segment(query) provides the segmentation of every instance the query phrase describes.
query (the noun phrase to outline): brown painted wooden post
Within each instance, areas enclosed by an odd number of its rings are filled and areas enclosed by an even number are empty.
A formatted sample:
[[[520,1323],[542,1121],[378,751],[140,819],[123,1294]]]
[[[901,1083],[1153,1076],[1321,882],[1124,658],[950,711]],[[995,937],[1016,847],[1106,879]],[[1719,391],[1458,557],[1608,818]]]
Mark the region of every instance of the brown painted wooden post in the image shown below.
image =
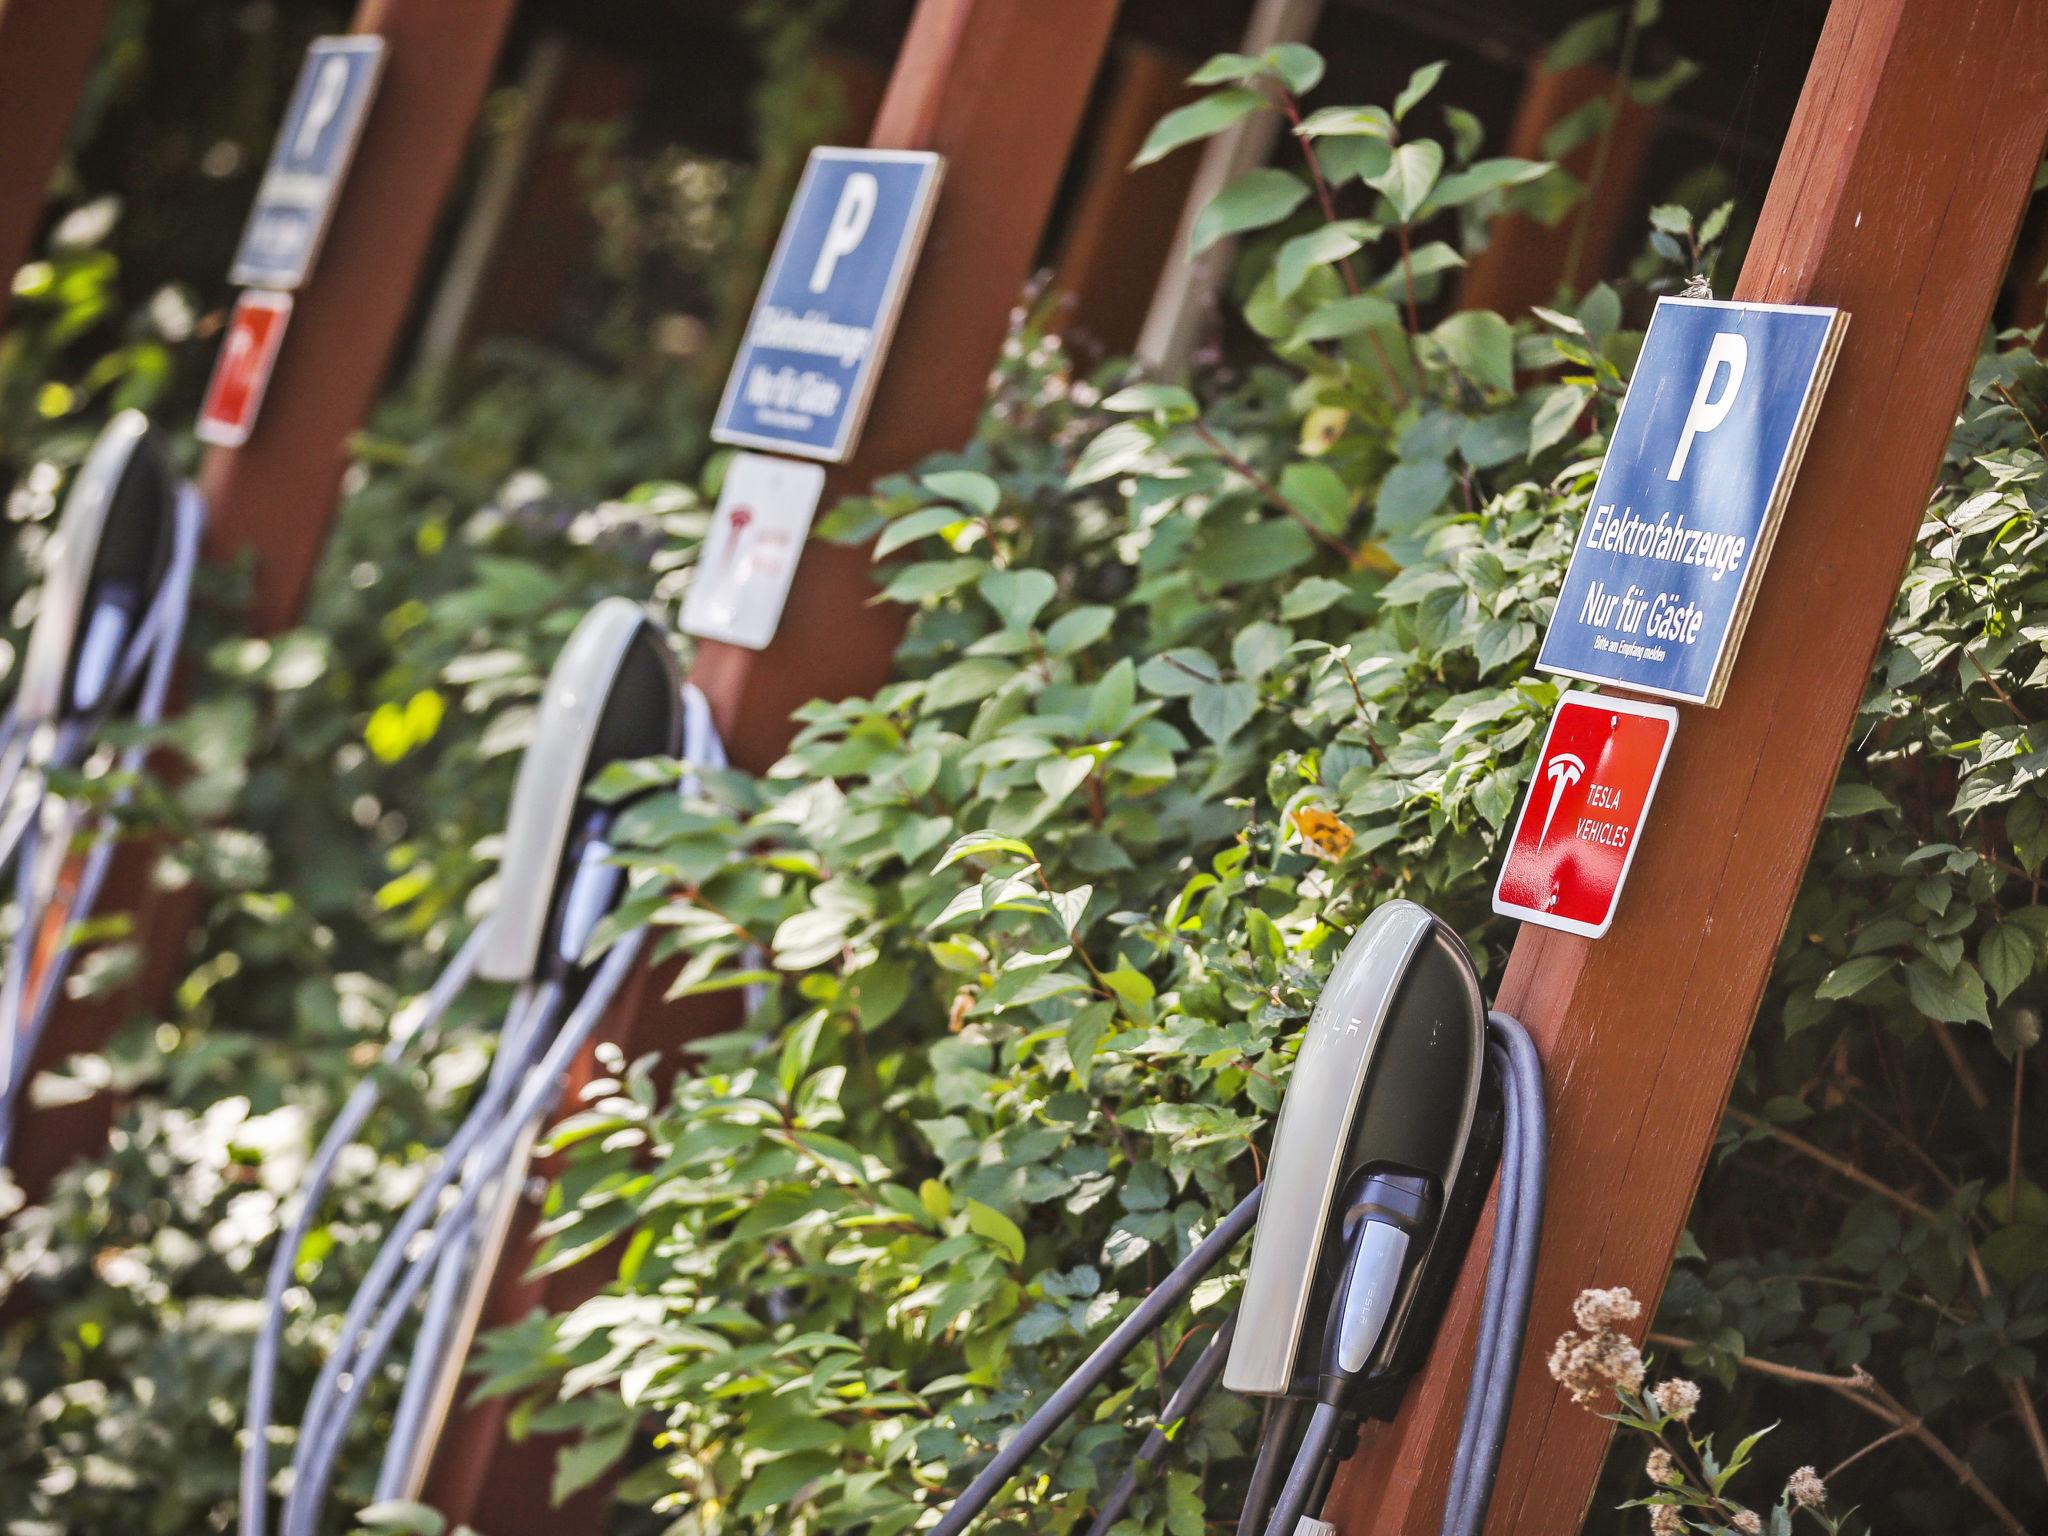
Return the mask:
[[[1139,37],[1121,41],[1116,51],[1114,90],[1091,133],[1085,173],[1074,201],[1052,280],[1063,305],[1055,324],[1076,343],[1082,359],[1126,354],[1133,346],[1162,272],[1184,260],[1184,247],[1174,243],[1200,160],[1195,155],[1175,155],[1134,170],[1130,163],[1159,119],[1201,94],[1186,81],[1201,61]]]
[[[217,561],[253,555],[256,576],[247,622],[255,634],[271,634],[295,622],[332,520],[350,437],[366,422],[400,336],[438,221],[487,90],[514,0],[361,0],[351,30],[384,36],[389,46],[382,80],[316,267],[298,295],[255,431],[243,447],[208,449],[199,480],[210,501],[206,554]]]
[[[1657,109],[1636,103],[1615,71],[1595,63],[1554,71],[1539,60],[1530,66],[1524,91],[1503,154],[1529,159],[1545,159],[1544,140],[1555,127],[1595,100],[1608,99],[1613,117],[1605,129],[1563,157],[1563,167],[1587,183],[1584,200],[1551,226],[1525,214],[1507,214],[1492,222],[1487,247],[1473,256],[1459,286],[1460,307],[1492,309],[1509,317],[1523,316],[1532,305],[1552,303],[1561,287],[1575,294],[1613,270],[1607,261],[1625,220],[1636,212],[1635,189],[1659,122]]]
[[[1550,1188],[1535,1302],[1489,1531],[1551,1534],[1576,1530],[1587,1509],[1611,1427],[1554,1388],[1542,1364],[1579,1288],[1626,1284],[1648,1302],[1660,1295],[1815,835],[2048,134],[2048,7],[2035,0],[1834,0],[1736,292],[1740,299],[1841,305],[1853,318],[1722,709],[1686,709],[1619,919],[1599,942],[1524,927],[1497,999],[1530,1027],[1545,1057],[1552,1126]],[[1379,1432],[1341,1477],[1325,1512],[1345,1536],[1435,1533],[1455,1443],[1484,1268],[1481,1238],[1446,1320],[1443,1341],[1397,1423]]]
[[[935,150],[947,158],[939,199],[860,445],[850,463],[830,470],[821,506],[864,491],[879,477],[971,437],[1014,304],[1031,272],[1060,177],[1110,35],[1117,0],[920,0],[870,137],[875,148]],[[903,621],[899,610],[869,605],[874,589],[867,552],[814,541],[803,554],[777,636],[764,652],[700,641],[694,667],[736,765],[760,772],[780,757],[794,733],[793,711],[808,700],[869,693],[886,680]],[[503,1401],[460,1409],[442,1435],[423,1497],[449,1520],[504,1536],[575,1536],[604,1529],[610,1489],[598,1488],[556,1509],[549,1502],[554,1445],[505,1440]],[[524,1211],[492,1283],[485,1323],[510,1322],[538,1305],[557,1311],[590,1294],[610,1278],[603,1258],[537,1283],[524,1278],[531,1251],[531,1210]],[[661,1004],[659,984],[649,980],[608,1030],[631,1053],[674,1048],[725,1016],[722,1010]]]
[[[47,194],[110,13],[111,0],[0,0],[0,320],[4,320],[12,292],[12,274],[27,260],[44,212]]]
[[[205,554],[217,562],[254,557],[255,585],[247,621],[252,634],[271,634],[295,622],[334,513],[348,438],[365,422],[406,316],[437,220],[469,139],[514,0],[361,0],[352,30],[383,35],[390,42],[383,79],[313,276],[300,291],[256,430],[245,447],[208,450],[199,477],[211,501]],[[165,892],[151,886],[155,849],[139,843],[116,853],[101,910],[130,914],[145,963],[132,984],[104,999],[62,1002],[52,1018],[31,1073],[59,1066],[71,1055],[99,1050],[128,1016],[168,998],[185,965],[185,938],[198,911],[196,889]],[[13,1171],[30,1200],[38,1199],[59,1170],[103,1147],[115,1106],[105,1094],[29,1113],[16,1140]],[[52,9],[51,0],[0,0],[0,44],[17,6],[30,16]],[[78,0],[78,10],[90,10],[102,0]]]

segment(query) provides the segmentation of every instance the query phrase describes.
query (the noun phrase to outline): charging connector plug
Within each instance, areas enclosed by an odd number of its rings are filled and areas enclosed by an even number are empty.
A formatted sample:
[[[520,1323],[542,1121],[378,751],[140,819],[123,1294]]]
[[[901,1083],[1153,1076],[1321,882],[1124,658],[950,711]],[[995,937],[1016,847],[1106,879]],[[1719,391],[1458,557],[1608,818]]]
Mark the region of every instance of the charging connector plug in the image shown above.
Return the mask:
[[[1325,1331],[1319,1399],[1327,1403],[1340,1403],[1367,1374],[1380,1348],[1414,1260],[1421,1258],[1438,1203],[1431,1180],[1420,1175],[1375,1170],[1360,1176],[1342,1215],[1346,1260]]]

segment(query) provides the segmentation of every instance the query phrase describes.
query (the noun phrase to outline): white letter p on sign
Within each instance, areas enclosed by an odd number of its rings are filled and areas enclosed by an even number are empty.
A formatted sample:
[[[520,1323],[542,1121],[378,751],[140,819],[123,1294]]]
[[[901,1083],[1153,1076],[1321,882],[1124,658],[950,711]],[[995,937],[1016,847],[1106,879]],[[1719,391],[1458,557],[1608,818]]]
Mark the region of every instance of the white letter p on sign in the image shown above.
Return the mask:
[[[1667,474],[1667,480],[1676,481],[1681,478],[1694,437],[1717,429],[1729,415],[1746,370],[1747,348],[1745,339],[1739,333],[1716,333],[1683,426],[1677,450]],[[1724,363],[1729,369],[1727,384],[1717,399],[1709,400],[1709,394],[1718,371]]]
[[[322,136],[340,108],[348,82],[349,68],[345,60],[338,57],[329,57],[323,61],[316,77],[306,113],[294,142],[292,153],[302,159],[316,153]]]
[[[821,294],[829,285],[839,260],[856,249],[864,236],[876,207],[879,183],[871,173],[856,171],[847,176],[809,279],[809,290]]]

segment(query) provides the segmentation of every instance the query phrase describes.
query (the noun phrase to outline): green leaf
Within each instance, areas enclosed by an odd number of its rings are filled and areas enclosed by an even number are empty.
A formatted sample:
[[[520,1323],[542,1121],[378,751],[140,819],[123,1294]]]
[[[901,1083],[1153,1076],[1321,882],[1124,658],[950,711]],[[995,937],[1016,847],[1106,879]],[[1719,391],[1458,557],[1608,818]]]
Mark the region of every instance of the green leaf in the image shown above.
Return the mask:
[[[1196,690],[1190,700],[1191,715],[1197,728],[1219,745],[1228,740],[1252,718],[1258,707],[1257,688],[1249,681],[1237,680],[1232,682],[1204,685]]]
[[[1322,56],[1313,48],[1298,42],[1282,42],[1266,50],[1264,60],[1292,94],[1298,97],[1312,90],[1322,79],[1325,67]]]
[[[1326,138],[1320,141],[1315,151],[1327,182],[1332,188],[1340,188],[1354,181],[1365,182],[1386,172],[1392,163],[1393,149],[1385,138],[1358,135]]]
[[[1852,998],[1891,972],[1895,961],[1885,955],[1867,955],[1848,960],[1828,973],[1815,989],[1815,995],[1825,1001]]]
[[[1279,169],[1263,168],[1244,173],[1222,189],[1199,214],[1192,229],[1188,254],[1191,259],[1224,238],[1272,225],[1287,217],[1310,196],[1310,188],[1297,177]]]
[[[882,594],[888,600],[901,603],[912,603],[947,594],[975,580],[990,567],[979,559],[959,559],[916,563],[904,567],[892,577]]]
[[[1293,632],[1279,625],[1261,621],[1248,626],[1235,637],[1232,647],[1233,667],[1246,678],[1255,681],[1263,677],[1282,661],[1293,641]]]
[[[922,484],[938,497],[964,505],[985,516],[993,515],[1000,502],[1002,493],[996,482],[988,476],[974,471],[935,471],[921,477]]]
[[[1337,339],[1380,326],[1398,324],[1399,312],[1392,301],[1377,294],[1367,293],[1334,300],[1313,311],[1302,320],[1288,340],[1289,347],[1310,343]]]
[[[1301,138],[1312,140],[1320,138],[1369,136],[1389,140],[1394,132],[1392,119],[1385,109],[1372,106],[1332,106],[1319,109],[1306,117],[1296,131]]]
[[[1312,616],[1349,597],[1352,589],[1344,582],[1320,576],[1309,578],[1293,585],[1282,600],[1281,618],[1292,620]]]
[[[1648,215],[1649,221],[1653,228],[1677,236],[1688,236],[1692,228],[1691,214],[1682,205],[1665,204],[1652,207]]]
[[[907,544],[938,533],[961,522],[962,514],[953,506],[922,508],[890,521],[877,538],[874,549],[875,559],[883,558]]]
[[[1514,344],[1512,330],[1503,318],[1489,310],[1466,310],[1453,315],[1436,326],[1429,334],[1456,369],[1484,389],[1498,393],[1512,393],[1514,386]]]
[[[1400,463],[1383,478],[1375,506],[1376,528],[1382,532],[1406,532],[1435,511],[1450,491],[1455,479],[1448,467],[1441,462]]]
[[[1276,293],[1282,299],[1290,298],[1299,290],[1311,270],[1348,258],[1380,233],[1377,226],[1362,220],[1344,220],[1322,226],[1284,242],[1274,260],[1274,281]],[[1115,409],[1114,398],[1105,407]]]
[[[551,1501],[558,1504],[576,1492],[592,1484],[618,1462],[628,1448],[634,1427],[630,1421],[597,1434],[587,1433],[558,1453],[550,1490]]]
[[[1135,702],[1136,668],[1132,658],[1124,657],[1105,673],[1091,691],[1087,717],[1083,727],[1084,733],[1091,738],[1107,738],[1117,735],[1123,730]]]
[[[369,1505],[358,1512],[355,1519],[358,1526],[370,1529],[409,1533],[409,1536],[440,1536],[446,1529],[445,1517],[428,1506],[407,1500],[385,1500]]]
[[[1846,783],[1838,785],[1831,795],[1824,814],[1829,819],[1863,816],[1895,809],[1888,795],[1868,784]]]
[[[969,1230],[994,1242],[1005,1251],[1013,1263],[1022,1261],[1025,1255],[1026,1245],[1023,1233],[1013,1220],[991,1206],[970,1198],[966,1203],[966,1219]]]
[[[1593,391],[1577,385],[1557,384],[1542,392],[1537,408],[1530,421],[1530,453],[1537,453],[1561,441],[1571,431],[1591,399]]]
[[[931,871],[935,875],[963,859],[976,858],[989,853],[1010,853],[1027,860],[1035,860],[1035,854],[1030,844],[992,830],[971,832],[955,840]]]
[[[1294,461],[1283,470],[1278,489],[1283,499],[1311,522],[1328,532],[1340,535],[1345,532],[1351,517],[1351,494],[1339,474],[1328,465],[1317,461]]]
[[[1091,485],[1138,468],[1150,458],[1155,445],[1155,429],[1145,422],[1125,421],[1108,427],[1090,442],[1067,477],[1066,486],[1071,489]]]
[[[1044,570],[1027,567],[1015,569],[992,569],[982,577],[979,587],[982,596],[1003,620],[1006,629],[1020,631],[1029,629],[1038,614],[1057,594],[1056,578]]]
[[[1157,383],[1140,383],[1120,389],[1102,402],[1103,410],[1121,413],[1149,413],[1159,415],[1169,421],[1193,420],[1200,412],[1193,394],[1179,386]]]
[[[1988,1002],[1983,981],[1974,967],[1965,961],[1952,971],[1945,971],[1931,960],[1918,958],[1904,968],[1907,992],[1914,1007],[1926,1017],[1945,1022],[1962,1023],[1966,1022],[1989,1023]]]
[[[1065,657],[1085,649],[1100,640],[1110,629],[1115,619],[1115,609],[1102,605],[1088,605],[1073,610],[1063,615],[1044,632],[1043,643],[1047,653],[1055,657]]]
[[[2009,922],[1996,925],[1981,940],[1978,952],[1978,966],[1986,982],[1999,1001],[2004,1001],[2032,975],[2040,950],[2039,941],[2018,924]]]
[[[1443,161],[1442,147],[1434,141],[1424,139],[1404,143],[1394,148],[1388,168],[1378,175],[1367,177],[1365,182],[1385,195],[1401,222],[1411,222],[1435,186]]]
[[[1398,122],[1434,88],[1446,68],[1446,61],[1436,61],[1419,67],[1411,74],[1410,79],[1396,98],[1392,110],[1392,116]]]
[[[1551,162],[1503,157],[1480,161],[1465,169],[1447,174],[1435,187],[1420,216],[1425,217],[1430,213],[1464,205],[1490,193],[1532,181],[1553,169]]]
[[[1150,165],[1181,146],[1209,137],[1271,104],[1261,92],[1247,87],[1233,86],[1215,92],[1165,115],[1154,127],[1130,165],[1134,168]]]
[[[1224,52],[1212,56],[1187,77],[1189,84],[1204,85],[1238,82],[1254,78],[1266,72],[1267,66],[1263,59],[1232,52]]]

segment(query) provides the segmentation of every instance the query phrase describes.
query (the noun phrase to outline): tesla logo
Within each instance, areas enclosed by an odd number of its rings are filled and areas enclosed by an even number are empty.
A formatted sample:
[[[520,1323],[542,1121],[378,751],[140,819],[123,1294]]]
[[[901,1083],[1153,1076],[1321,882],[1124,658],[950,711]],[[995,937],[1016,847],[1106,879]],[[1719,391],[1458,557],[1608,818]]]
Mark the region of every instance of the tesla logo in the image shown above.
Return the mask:
[[[730,571],[754,515],[751,509],[741,506],[733,509],[729,515],[728,521],[730,530],[720,552],[720,566]]]
[[[1585,763],[1576,755],[1565,752],[1552,757],[1545,766],[1544,775],[1551,781],[1551,792],[1548,807],[1537,841],[1539,849],[1547,840],[1549,830],[1566,791],[1584,776]]]

